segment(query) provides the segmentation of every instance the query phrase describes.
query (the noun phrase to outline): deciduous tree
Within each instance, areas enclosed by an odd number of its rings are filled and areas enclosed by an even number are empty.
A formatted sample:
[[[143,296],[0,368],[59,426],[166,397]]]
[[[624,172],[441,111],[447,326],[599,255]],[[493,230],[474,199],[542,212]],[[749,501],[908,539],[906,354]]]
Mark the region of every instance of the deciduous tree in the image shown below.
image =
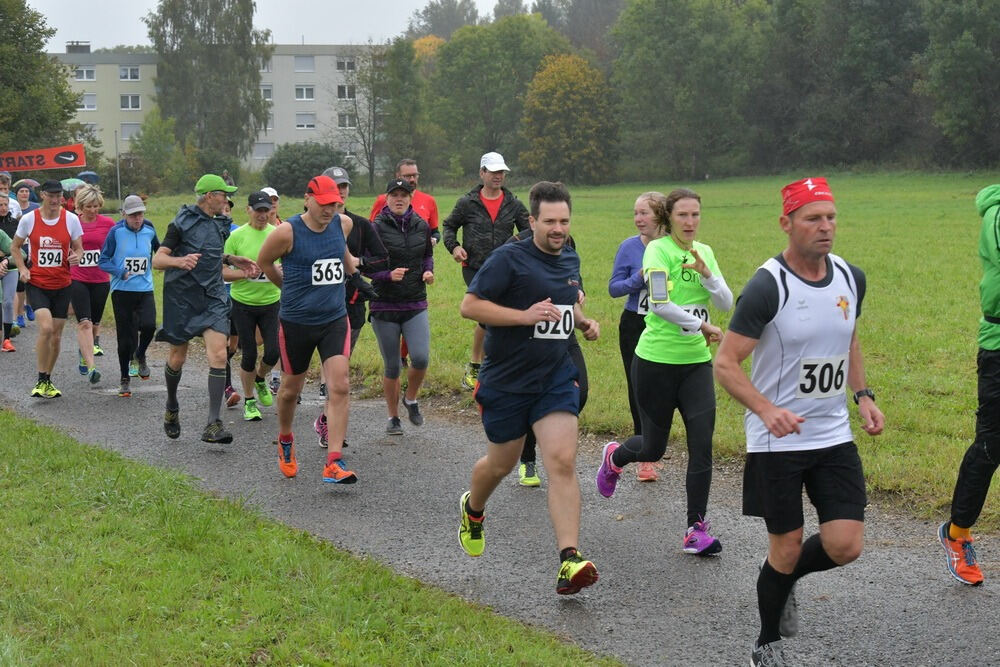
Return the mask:
[[[528,173],[545,179],[581,183],[598,183],[613,180],[615,173],[613,152],[616,141],[615,124],[609,121],[613,116],[604,78],[601,72],[577,55],[564,54],[547,57],[529,87],[525,101],[522,128],[527,147],[520,155],[521,167]]]
[[[268,43],[271,32],[253,28],[254,0],[160,0],[156,10],[145,17],[151,41],[160,57],[157,79],[157,101],[164,116],[174,118],[178,141],[182,142],[190,135],[198,149],[241,157],[249,153],[260,130],[265,127],[270,107],[260,94],[260,64],[269,58],[273,49]]]
[[[467,25],[476,25],[480,19],[474,0],[430,0],[423,9],[415,11],[411,17],[408,28],[408,36],[415,38],[430,35],[435,35],[447,41],[457,29]]]

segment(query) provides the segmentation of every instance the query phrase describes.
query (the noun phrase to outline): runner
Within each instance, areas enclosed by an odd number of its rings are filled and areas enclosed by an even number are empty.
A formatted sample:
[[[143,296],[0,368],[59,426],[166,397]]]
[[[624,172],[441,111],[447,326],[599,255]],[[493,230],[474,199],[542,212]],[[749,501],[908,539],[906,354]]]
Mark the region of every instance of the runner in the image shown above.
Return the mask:
[[[129,195],[124,199],[122,207],[124,219],[116,223],[109,233],[102,249],[98,265],[101,270],[111,275],[111,298],[115,319],[120,378],[119,397],[131,397],[130,381],[133,375],[147,381],[151,374],[146,357],[146,352],[155,332],[156,310],[152,272],[152,257],[160,245],[153,223],[144,218],[145,204],[138,195]]]
[[[720,271],[711,247],[695,240],[700,226],[701,197],[689,189],[675,189],[667,197],[647,199],[662,237],[651,241],[643,254],[642,266],[652,307],[635,351],[631,372],[635,397],[640,413],[642,435],[634,435],[622,444],[610,442],[605,446],[597,476],[598,491],[605,497],[612,497],[623,466],[640,461],[656,463],[665,453],[675,409],[681,413],[687,435],[688,457],[686,477],[687,507],[687,528],[681,545],[685,553],[706,556],[721,552],[721,541],[710,534],[710,522],[706,519],[712,474],[712,442],[715,420],[715,397],[709,344],[720,341],[723,331],[709,321],[709,300],[718,310],[730,310],[734,298]]]
[[[8,200],[0,197],[0,233],[5,243],[5,247],[0,248],[0,255],[4,260],[4,274],[0,279],[0,300],[2,300],[2,313],[1,311],[3,338],[0,347],[4,352],[15,352],[16,348],[11,341],[14,329],[16,290],[19,280],[19,273],[13,260],[9,258],[10,253],[19,249],[12,249],[10,244],[17,231],[18,219],[13,216],[10,211]]]
[[[638,197],[634,206],[634,222],[639,234],[625,240],[620,244],[615,257],[612,275],[607,286],[612,298],[627,297],[619,322],[619,348],[624,368],[634,435],[642,435],[641,420],[633,386],[631,370],[635,350],[641,335],[645,328],[645,317],[649,311],[648,294],[642,268],[643,254],[650,241],[659,237],[661,233],[650,205],[652,199],[663,201],[666,196],[658,192],[645,192]],[[658,477],[654,463],[640,460],[637,467],[637,479],[642,482],[655,482]]]
[[[38,380],[31,392],[31,396],[49,398],[60,397],[61,393],[52,383],[51,374],[61,348],[61,337],[71,297],[71,280],[70,268],[79,262],[82,252],[82,230],[79,218],[61,207],[62,187],[59,181],[49,180],[38,186],[43,199],[41,208],[22,216],[12,242],[15,249],[21,247],[25,241],[30,241],[30,270],[19,252],[11,255],[19,271],[21,280],[26,283],[27,299],[33,304],[39,329],[36,345]]]
[[[272,394],[265,379],[278,360],[278,315],[280,291],[261,271],[249,271],[223,267],[223,278],[232,282],[231,291],[232,306],[231,319],[238,333],[241,356],[240,374],[244,399],[244,420],[259,421],[263,418],[257,404],[272,406]],[[265,193],[260,191],[249,194],[247,207],[249,222],[233,231],[225,245],[225,253],[256,258],[267,236],[276,229],[268,223],[273,207],[270,197]],[[258,328],[263,339],[263,355],[258,366],[257,334]]]
[[[488,442],[487,453],[473,466],[470,490],[461,495],[459,541],[469,557],[482,555],[485,546],[484,513],[489,495],[516,464],[528,429],[535,429],[549,476],[549,511],[560,556],[556,593],[574,594],[598,581],[597,568],[579,553],[580,492],[575,470],[578,430],[579,391],[576,382],[578,373],[568,353],[568,338],[574,327],[580,329],[588,341],[599,337],[599,323],[584,317],[578,298],[579,256],[564,246],[570,229],[571,204],[569,191],[560,183],[541,182],[532,187],[530,194],[532,238],[504,246],[494,251],[471,282],[461,305],[461,316],[487,324],[486,355],[474,395],[479,405]]]
[[[783,209],[779,224],[788,237],[787,249],[761,266],[744,288],[715,361],[715,377],[730,394],[748,408],[745,417],[748,453],[744,473],[743,513],[764,518],[770,544],[756,584],[761,629],[751,653],[751,666],[786,666],[781,640],[798,632],[797,604],[790,594],[800,577],[851,563],[860,555],[863,546],[864,510],[867,501],[861,461],[852,437],[844,391],[847,385],[853,391],[864,431],[873,436],[882,433],[885,421],[866,382],[864,364],[856,327],[866,287],[864,272],[831,253],[837,224],[835,202],[825,178],[810,178],[791,183],[782,189]],[[802,486],[819,514],[819,531],[803,541]],[[753,353],[750,379],[742,370],[741,362]]]
[[[1000,242],[1000,185],[992,185],[980,190],[975,199],[978,214],[982,217],[979,240],[979,255],[983,271],[980,287],[981,317],[979,324],[977,365],[978,371],[978,404],[975,439],[966,452],[960,466],[953,496],[950,520],[939,525],[938,536],[946,552],[948,570],[953,577],[964,584],[979,585],[985,579],[976,559],[971,530],[982,510],[994,475],[1000,462]]]
[[[509,169],[500,153],[488,152],[481,157],[479,173],[482,183],[459,199],[450,215],[443,223],[444,230],[443,243],[456,261],[461,264],[463,278],[468,286],[480,267],[494,249],[502,245],[515,233],[528,229],[528,212],[514,194],[503,185]],[[463,386],[470,390],[474,388],[483,357],[483,345],[486,328],[480,324],[475,327],[470,360],[462,380]],[[462,244],[458,243],[457,234],[462,228]]]
[[[236,325],[230,310],[230,318],[229,335],[227,341],[225,373],[225,379],[224,400],[227,408],[235,407],[243,398],[235,389],[232,384],[232,360],[239,348],[239,338]],[[232,211],[235,207],[235,203],[231,197],[227,196],[226,203],[222,215],[230,219],[230,235],[238,229],[238,225],[232,220]],[[223,270],[227,295],[231,295],[231,282],[225,278],[225,264]],[[232,275],[243,276],[243,271],[236,270]],[[229,186],[231,179],[224,179]]]
[[[279,215],[280,196],[273,187],[264,187],[261,191],[268,194],[273,205],[269,218],[269,225],[274,226],[280,225],[282,221]],[[272,367],[269,387],[273,396],[277,394],[280,384],[280,355],[279,357],[279,366]]]
[[[403,431],[399,416],[400,382],[400,344],[403,337],[408,341],[410,361],[407,371],[407,385],[403,401],[410,422],[417,427],[425,422],[416,398],[426,375],[430,353],[430,331],[426,285],[434,283],[432,238],[428,224],[411,207],[412,185],[406,180],[398,178],[386,184],[386,207],[376,217],[373,225],[384,251],[383,255],[366,257],[366,270],[378,295],[371,303],[371,323],[384,362],[383,390],[388,412],[386,435],[402,435]]]
[[[384,251],[378,237],[368,219],[353,213],[345,208],[350,192],[351,183],[348,172],[343,167],[336,166],[325,169],[323,174],[330,177],[336,183],[344,204],[338,204],[337,212],[352,219],[351,231],[346,240],[348,249],[361,266],[370,247],[377,254]],[[369,283],[357,272],[348,278],[345,288],[345,296],[351,335],[351,351],[352,355],[366,318],[366,301],[374,298],[376,294]],[[314,420],[314,429],[317,435],[319,446],[325,449],[328,445],[328,427],[325,411],[321,411],[320,415]],[[321,396],[326,397],[326,379],[321,377],[320,392]],[[346,439],[343,447],[349,447]]]
[[[98,266],[101,251],[110,230],[116,224],[112,219],[99,213],[104,204],[104,197],[96,185],[86,185],[77,191],[76,205],[83,232],[83,252],[78,265],[71,268],[72,286],[71,302],[77,323],[77,338],[79,354],[78,370],[94,384],[100,381],[101,374],[95,363],[95,356],[104,356],[99,344],[100,325],[110,289],[110,276]]]
[[[305,193],[305,213],[290,217],[269,235],[260,250],[258,261],[269,280],[281,290],[279,344],[282,361],[282,375],[277,408],[279,426],[278,449],[279,468],[286,477],[294,477],[298,471],[292,427],[297,402],[314,352],[318,350],[328,383],[325,411],[331,437],[322,481],[330,483],[353,483],[357,481],[356,473],[345,468],[342,451],[348,421],[350,328],[346,310],[344,285],[345,277],[356,270],[356,262],[346,246],[345,238],[351,234],[351,218],[336,213],[336,204],[343,203],[336,184],[329,176],[321,175],[310,180]],[[279,258],[282,262],[280,269],[274,264]]]
[[[232,434],[225,429],[219,415],[226,382],[227,339],[230,328],[229,318],[230,302],[222,277],[222,266],[228,265],[253,272],[257,266],[251,259],[224,253],[224,244],[230,233],[231,219],[221,215],[226,206],[227,194],[235,191],[237,187],[227,185],[219,175],[205,174],[196,182],[195,191],[198,196],[196,204],[182,206],[153,257],[153,268],[165,272],[163,287],[163,325],[155,337],[171,345],[165,368],[167,391],[163,430],[170,439],[179,438],[181,430],[177,392],[190,340],[199,335],[203,337],[209,365],[208,382],[208,420],[201,437],[202,441],[212,443],[232,443]]]

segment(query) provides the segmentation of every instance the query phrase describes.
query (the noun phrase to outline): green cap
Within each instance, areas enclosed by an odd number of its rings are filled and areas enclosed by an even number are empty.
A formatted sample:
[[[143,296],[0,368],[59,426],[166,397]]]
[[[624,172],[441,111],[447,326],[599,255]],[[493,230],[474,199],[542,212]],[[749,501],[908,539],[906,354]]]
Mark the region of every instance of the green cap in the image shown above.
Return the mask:
[[[221,176],[214,174],[205,174],[196,182],[195,189],[196,194],[201,195],[214,191],[222,191],[228,193],[233,193],[239,189],[235,186],[231,186],[226,183]]]

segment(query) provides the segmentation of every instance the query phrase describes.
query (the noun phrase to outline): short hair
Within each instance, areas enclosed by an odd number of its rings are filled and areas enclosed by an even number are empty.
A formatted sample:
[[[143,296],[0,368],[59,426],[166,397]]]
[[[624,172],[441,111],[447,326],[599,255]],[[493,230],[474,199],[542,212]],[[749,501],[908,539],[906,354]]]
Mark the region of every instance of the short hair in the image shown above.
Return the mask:
[[[555,203],[558,202],[565,202],[571,211],[572,210],[571,197],[567,187],[561,182],[540,181],[533,186],[529,193],[529,204],[531,216],[537,219],[539,212],[541,202]]]
[[[692,190],[685,188],[679,188],[672,191],[665,196],[657,192],[645,193],[639,197],[644,199],[646,194],[651,196],[647,198],[654,214],[658,226],[666,233],[671,233],[670,215],[676,202],[682,199],[696,199],[700,204],[701,200],[699,195]]]
[[[395,174],[398,175],[402,167],[411,165],[416,166],[417,164],[416,160],[409,158],[405,158],[400,160],[397,164],[395,168]]]
[[[5,172],[0,172],[0,185],[7,185],[7,186],[11,185],[12,179],[11,175]]]
[[[75,199],[75,206],[81,209],[95,202],[102,208],[105,200],[100,190],[97,186],[89,184],[77,189]]]

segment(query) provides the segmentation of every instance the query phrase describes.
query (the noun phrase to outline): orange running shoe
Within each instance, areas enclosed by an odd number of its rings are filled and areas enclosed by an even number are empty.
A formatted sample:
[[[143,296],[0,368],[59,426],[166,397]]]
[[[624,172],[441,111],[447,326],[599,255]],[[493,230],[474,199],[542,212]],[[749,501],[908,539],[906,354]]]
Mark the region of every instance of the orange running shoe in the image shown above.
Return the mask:
[[[352,471],[346,470],[344,466],[346,464],[342,458],[328,462],[323,471],[323,481],[327,483],[350,484],[357,482],[357,475]]]
[[[3,340],[2,347],[3,352],[15,352],[16,350],[15,346],[14,346],[9,338]]]
[[[293,442],[284,443],[279,440],[278,448],[279,460],[279,467],[282,473],[288,478],[292,478],[296,476],[298,468],[297,462],[295,456],[294,446]]]
[[[981,584],[984,580],[983,573],[978,565],[971,537],[967,540],[954,540],[950,538],[949,529],[950,522],[946,521],[939,526],[938,532],[939,540],[946,552],[948,571],[955,579],[962,583],[975,586]]]
[[[658,480],[658,473],[657,473],[653,462],[639,462],[637,470],[637,479],[641,482],[654,482]]]

